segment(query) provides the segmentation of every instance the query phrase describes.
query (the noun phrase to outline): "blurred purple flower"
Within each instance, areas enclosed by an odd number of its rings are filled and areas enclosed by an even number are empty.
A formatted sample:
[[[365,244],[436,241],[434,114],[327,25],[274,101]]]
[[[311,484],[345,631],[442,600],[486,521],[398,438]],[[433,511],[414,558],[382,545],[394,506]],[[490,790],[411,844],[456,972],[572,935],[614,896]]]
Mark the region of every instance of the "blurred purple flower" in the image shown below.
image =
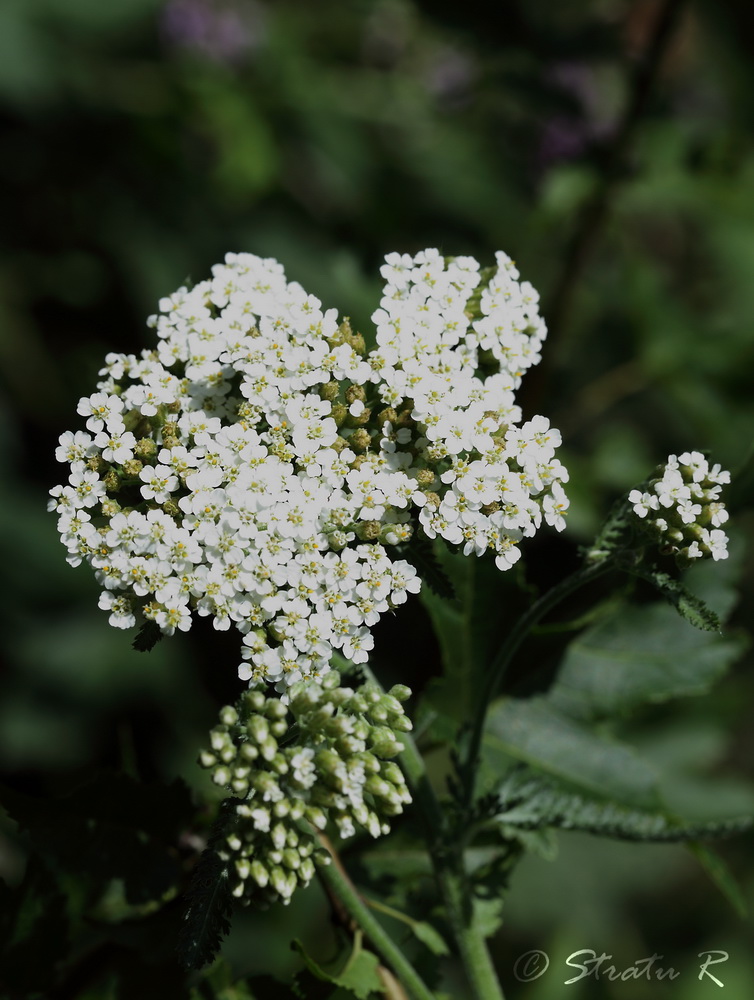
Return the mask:
[[[547,77],[555,88],[573,99],[574,108],[573,112],[556,114],[545,122],[542,130],[537,158],[540,168],[545,169],[557,163],[578,158],[593,144],[608,137],[615,128],[615,116],[613,111],[605,106],[595,67],[582,63],[564,62],[551,67]]]
[[[264,36],[264,13],[261,5],[251,0],[242,3],[227,0],[168,0],[162,12],[161,23],[162,34],[169,45],[201,53],[218,62],[237,62],[260,46]]]

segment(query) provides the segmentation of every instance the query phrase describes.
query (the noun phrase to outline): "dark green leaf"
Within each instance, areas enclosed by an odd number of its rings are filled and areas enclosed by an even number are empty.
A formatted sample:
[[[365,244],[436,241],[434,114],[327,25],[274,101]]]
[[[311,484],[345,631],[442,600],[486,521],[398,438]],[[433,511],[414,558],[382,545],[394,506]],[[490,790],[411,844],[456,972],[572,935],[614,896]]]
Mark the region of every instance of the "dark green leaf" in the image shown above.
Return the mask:
[[[318,980],[332,984],[345,990],[349,996],[353,996],[361,1000],[367,1000],[375,992],[383,994],[384,987],[378,972],[379,960],[375,954],[362,948],[359,940],[357,939],[351,952],[337,973],[325,971],[319,964],[308,955],[300,941],[296,940],[292,941],[292,948],[301,955],[309,972]]]
[[[145,652],[151,651],[158,642],[163,638],[163,634],[159,627],[155,622],[148,620],[142,624],[136,636],[132,642],[132,646],[135,650]]]
[[[594,719],[614,717],[627,713],[645,703],[660,702],[683,696],[703,694],[719,679],[741,652],[743,643],[740,637],[726,637],[711,633],[701,636],[665,605],[654,604],[627,608],[609,619],[599,622],[572,641],[567,650],[556,681],[548,696],[550,703],[577,718]]]
[[[546,827],[577,831],[624,840],[644,842],[678,842],[727,836],[749,829],[752,825],[752,817],[744,817],[700,823],[686,823],[660,810],[649,811],[630,808],[614,802],[594,799],[575,793],[537,775],[514,770],[499,789],[503,808],[494,819],[502,826],[535,830]]]
[[[449,601],[456,600],[456,593],[452,582],[437,556],[431,540],[421,532],[416,532],[409,544],[401,548],[400,553],[418,572],[423,582],[437,597]]]
[[[190,885],[185,897],[186,907],[178,944],[178,953],[181,964],[188,969],[198,969],[212,961],[229,930],[234,901],[231,890],[229,864],[218,855],[217,846],[227,833],[238,800],[230,798],[223,801],[220,812],[213,825],[207,848],[203,852],[192,874]]]
[[[488,715],[482,749],[484,791],[496,789],[503,775],[513,762],[522,762],[568,785],[577,791],[646,808],[657,806],[656,774],[653,769],[642,761],[630,747],[598,734],[561,712],[543,696],[527,699],[503,699],[493,704]]]

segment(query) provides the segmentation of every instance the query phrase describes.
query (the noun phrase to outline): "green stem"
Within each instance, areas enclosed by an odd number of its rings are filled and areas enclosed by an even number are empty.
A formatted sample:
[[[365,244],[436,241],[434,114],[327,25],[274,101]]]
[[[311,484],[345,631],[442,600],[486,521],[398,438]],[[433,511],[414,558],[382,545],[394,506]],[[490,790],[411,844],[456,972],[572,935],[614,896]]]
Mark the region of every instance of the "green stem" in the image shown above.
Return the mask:
[[[475,1000],[504,1000],[504,994],[497,978],[484,936],[473,924],[473,916],[466,880],[462,850],[448,851],[442,839],[445,830],[444,815],[429,779],[423,759],[411,735],[402,732],[399,738],[405,747],[400,756],[402,766],[413,792],[424,825],[426,840],[436,879],[445,903],[448,917],[468,981],[472,987]],[[365,675],[381,688],[380,683],[368,667],[362,666]]]
[[[431,992],[399,948],[371,912],[350,881],[340,870],[337,859],[333,858],[332,864],[318,868],[319,875],[327,887],[339,900],[382,958],[393,971],[412,1000],[435,1000]]]
[[[404,750],[401,755],[401,761],[408,780],[412,787],[425,824],[428,846],[437,882],[445,902],[448,917],[468,981],[473,988],[475,1000],[505,1000],[495,971],[484,936],[473,923],[473,914],[468,898],[462,851],[447,852],[440,840],[444,827],[442,810],[429,781],[424,762],[412,738],[406,734],[401,734]]]
[[[516,623],[501,646],[486,673],[485,680],[477,705],[467,752],[460,772],[465,780],[466,805],[470,806],[473,800],[482,738],[487,711],[498,692],[507,668],[524,639],[545,614],[576,590],[613,568],[613,561],[608,557],[586,566],[567,577],[540,597]]]
[[[465,875],[462,869],[463,858],[460,852],[457,858],[458,866],[454,869],[446,866],[438,877],[445,902],[448,915],[466,974],[473,991],[473,996],[479,1000],[505,1000],[503,991],[496,973],[486,941],[485,937],[473,922],[471,908],[469,904]]]

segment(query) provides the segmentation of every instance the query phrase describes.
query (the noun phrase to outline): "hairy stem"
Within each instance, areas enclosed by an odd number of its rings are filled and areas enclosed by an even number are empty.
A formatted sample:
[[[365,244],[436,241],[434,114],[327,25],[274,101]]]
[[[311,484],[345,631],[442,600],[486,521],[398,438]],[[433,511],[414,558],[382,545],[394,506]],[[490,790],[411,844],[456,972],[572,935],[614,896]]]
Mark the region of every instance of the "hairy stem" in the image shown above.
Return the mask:
[[[474,1000],[504,1000],[504,995],[493,966],[484,936],[473,922],[473,911],[467,884],[462,850],[449,850],[442,839],[446,828],[443,811],[431,785],[423,758],[410,734],[401,733],[400,738],[405,748],[400,756],[402,766],[413,792],[424,828],[425,837],[436,880],[446,906],[447,916],[468,981],[472,987]],[[378,686],[379,682],[369,668],[361,666],[365,674]]]

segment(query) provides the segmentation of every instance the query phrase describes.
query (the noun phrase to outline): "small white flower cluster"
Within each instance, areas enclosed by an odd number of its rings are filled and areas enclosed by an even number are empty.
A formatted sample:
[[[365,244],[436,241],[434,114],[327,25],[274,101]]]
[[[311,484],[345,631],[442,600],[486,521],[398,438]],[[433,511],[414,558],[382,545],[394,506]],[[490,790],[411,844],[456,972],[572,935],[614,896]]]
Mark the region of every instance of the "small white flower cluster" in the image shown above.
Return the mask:
[[[445,261],[435,249],[412,257],[390,254],[382,271],[387,283],[376,321],[378,345],[367,354],[363,338],[294,282],[287,282],[280,263],[248,254],[228,254],[211,278],[160,301],[160,314],[149,319],[159,338],[157,349],[134,355],[109,354],[95,393],[78,403],[87,430],[62,435],[56,457],[70,465],[69,482],[50,491],[70,564],[90,563],[103,589],[99,604],[118,628],[151,619],[166,634],[190,628],[192,611],[211,617],[216,628],[237,627],[245,636],[240,676],[254,684],[273,683],[281,690],[303,678],[321,676],[335,648],[354,663],[366,661],[377,619],[421,587],[412,564],[387,550],[407,543],[417,527],[477,555],[492,549],[501,570],[519,558],[518,543],[545,522],[562,529],[567,472],[554,455],[561,436],[540,415],[523,424],[513,396],[524,371],[538,360],[545,329],[538,314],[536,294],[503,253],[486,275],[470,257]]]
[[[496,256],[497,264],[485,281],[474,258],[460,257],[445,261],[436,250],[426,250],[414,256],[390,254],[380,272],[387,282],[379,309],[373,317],[377,327],[377,347],[368,360],[380,374],[379,396],[390,407],[408,406],[420,437],[416,442],[408,429],[390,433],[382,448],[398,451],[410,462],[410,447],[419,448],[429,489],[418,518],[426,534],[462,546],[465,555],[495,550],[498,569],[505,570],[518,560],[520,539],[533,535],[543,520],[562,531],[568,501],[560,484],[568,479],[567,469],[553,456],[562,438],[545,417],[537,416],[524,424],[514,396],[525,370],[538,362],[546,328],[538,312],[538,295],[528,282],[518,282],[519,274],[510,258],[500,251]]]
[[[289,902],[296,887],[307,885],[315,873],[315,863],[329,862],[329,855],[318,850],[317,833],[333,821],[341,837],[348,838],[360,827],[376,838],[390,831],[390,820],[412,801],[401,769],[390,759],[403,749],[396,734],[412,728],[401,703],[411,695],[406,686],[395,686],[387,695],[368,682],[355,689],[341,686],[338,671],[329,671],[320,682],[299,682],[291,687],[289,705],[256,691],[246,692],[235,709],[226,705],[220,712],[221,724],[210,732],[211,749],[201,751],[199,762],[212,772],[213,781],[244,801],[235,806],[235,816],[219,850],[221,857],[234,863],[231,872],[233,894],[245,902]]]
[[[719,500],[722,485],[730,482],[730,473],[721,469],[719,463],[711,467],[701,452],[687,452],[678,456],[670,455],[659,476],[649,481],[647,490],[635,489],[629,495],[628,499],[635,513],[654,534],[668,551],[686,562],[708,556],[718,560],[726,558],[728,538],[720,526],[728,520],[728,513],[723,502]]]

